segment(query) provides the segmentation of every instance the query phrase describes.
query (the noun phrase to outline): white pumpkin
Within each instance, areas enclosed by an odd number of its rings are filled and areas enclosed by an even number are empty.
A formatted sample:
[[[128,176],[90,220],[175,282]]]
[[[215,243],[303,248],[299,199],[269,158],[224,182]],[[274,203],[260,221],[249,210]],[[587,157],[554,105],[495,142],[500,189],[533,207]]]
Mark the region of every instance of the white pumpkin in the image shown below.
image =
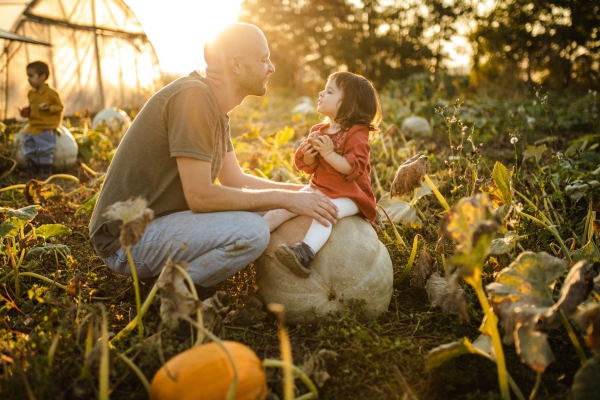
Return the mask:
[[[54,168],[58,171],[64,171],[74,166],[76,163],[78,152],[78,146],[73,136],[68,129],[61,125],[56,129],[61,133],[57,137],[57,141],[53,161]],[[24,134],[29,129],[29,125],[25,125],[18,133],[14,135],[14,144],[12,157],[17,161],[19,167],[23,168],[27,168],[27,163],[23,154]]]
[[[277,230],[273,232],[267,249],[256,262],[258,290],[266,305],[271,302],[283,304],[285,309],[285,319],[288,324],[313,323],[331,311],[341,311],[346,307],[345,302],[351,299],[365,300],[364,312],[368,318],[374,318],[388,309],[393,291],[393,272],[392,263],[387,249],[379,240],[372,226],[362,218],[354,216],[341,219],[334,227],[328,242],[317,254],[311,267],[311,275],[307,278],[302,278],[295,275],[279,262],[273,254],[279,244],[293,244],[302,240],[312,221],[309,217],[301,216],[284,223]]]
[[[430,137],[432,134],[432,129],[430,125],[428,120],[422,117],[414,116],[410,116],[403,121],[401,126],[402,132],[408,136],[413,137]]]
[[[115,107],[109,107],[111,108],[106,108],[98,112],[94,117],[92,121],[92,128],[95,128],[101,124],[114,128],[118,127],[125,131],[131,124],[131,119],[126,112]]]

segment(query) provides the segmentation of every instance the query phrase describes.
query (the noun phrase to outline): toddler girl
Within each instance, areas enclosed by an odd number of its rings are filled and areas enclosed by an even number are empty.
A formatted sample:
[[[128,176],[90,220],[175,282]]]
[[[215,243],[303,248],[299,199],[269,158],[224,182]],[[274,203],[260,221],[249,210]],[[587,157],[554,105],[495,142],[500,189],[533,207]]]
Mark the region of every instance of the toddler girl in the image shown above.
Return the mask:
[[[325,122],[311,128],[309,137],[301,144],[295,155],[295,164],[301,170],[311,175],[310,185],[301,191],[318,191],[329,197],[337,207],[339,218],[360,214],[372,221],[376,216],[376,202],[371,186],[369,157],[370,153],[369,140],[379,132],[378,126],[381,120],[381,111],[377,93],[371,82],[362,76],[348,72],[337,72],[329,76],[325,89],[319,93],[317,111],[326,117]],[[332,226],[325,226],[314,220],[302,242],[292,245],[280,245],[275,252],[277,259],[297,275],[303,277],[308,277],[311,271],[310,267],[315,255],[325,244],[331,234]],[[277,209],[264,214],[271,232],[283,223],[297,215],[283,209]]]

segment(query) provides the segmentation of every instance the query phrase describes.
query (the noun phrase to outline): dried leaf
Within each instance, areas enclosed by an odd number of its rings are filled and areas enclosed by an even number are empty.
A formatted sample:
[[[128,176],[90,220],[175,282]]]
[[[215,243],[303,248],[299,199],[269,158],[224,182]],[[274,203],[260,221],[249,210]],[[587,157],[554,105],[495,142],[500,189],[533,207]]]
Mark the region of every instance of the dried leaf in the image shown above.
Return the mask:
[[[120,241],[122,248],[135,245],[142,237],[147,226],[154,217],[154,211],[148,208],[146,199],[139,197],[132,198],[124,202],[117,202],[107,208],[103,214],[104,217],[114,220],[121,220],[123,223],[121,227]]]
[[[431,275],[425,286],[427,292],[431,307],[441,307],[444,314],[453,314],[462,315],[463,310],[466,310],[466,304],[468,296],[458,285],[454,290],[449,280],[442,277],[436,272]]]
[[[382,234],[383,233],[385,229],[385,225],[383,221],[382,217],[380,213],[377,213],[375,218],[373,221],[367,220],[376,232],[378,236]]]
[[[262,300],[255,295],[247,295],[240,298],[243,303],[243,305],[227,315],[224,321],[226,324],[230,324],[236,326],[253,326],[262,323],[268,314],[268,313],[264,311],[264,306]]]
[[[466,337],[461,340],[441,345],[429,351],[426,362],[426,368],[429,370],[436,368],[457,357],[466,354],[477,354],[482,355],[488,351],[482,350],[482,343],[481,338],[486,338],[487,336],[482,335],[473,343]],[[491,340],[489,340],[490,344],[491,347]]]
[[[447,239],[452,240],[461,248],[471,249],[473,246],[473,236],[481,224],[490,218],[491,212],[491,204],[489,196],[479,194],[473,197],[465,198],[460,199],[445,215],[442,221],[441,228],[444,235]]]
[[[378,203],[380,206],[384,208],[393,222],[397,222],[414,229],[418,229],[422,228],[422,222],[417,213],[416,209],[410,206],[410,204],[404,201],[397,199],[391,199],[390,195],[388,193],[382,197]]]
[[[435,250],[438,253],[442,253],[444,249],[444,246],[450,242],[444,235],[442,229],[437,229],[438,239]]]
[[[204,327],[208,330],[212,332],[223,340],[225,336],[224,324],[224,320],[230,309],[229,304],[228,306],[229,301],[227,293],[223,291],[217,291],[213,296],[201,302],[201,308],[203,316]]]
[[[507,254],[513,251],[520,236],[512,232],[506,232],[503,238],[499,238],[492,240],[492,241],[489,253],[491,255],[498,255]]]
[[[330,350],[322,349],[315,353],[306,355],[304,359],[304,363],[300,366],[301,370],[312,379],[312,380],[319,388],[323,387],[326,382],[330,377],[327,368],[328,365],[337,361],[338,353]]]
[[[160,310],[161,318],[166,325],[172,328],[176,327],[179,321],[178,313],[189,315],[193,313],[201,304],[199,300],[195,298],[186,283],[184,276],[173,266],[178,265],[187,271],[190,265],[182,261],[174,262],[170,259],[165,266],[163,272],[157,281],[160,292],[161,305]]]
[[[47,184],[43,184],[42,182],[35,180],[31,180],[27,183],[23,192],[25,197],[28,204],[40,204],[45,205],[47,199],[53,197],[57,197],[57,199],[63,199],[64,195],[58,187],[51,183]]]
[[[431,258],[424,247],[414,268],[412,272],[412,276],[410,282],[411,286],[417,287],[423,289],[425,287],[427,280],[433,271],[433,268],[435,264],[435,260]]]
[[[390,190],[390,197],[398,196],[402,196],[413,191],[413,190],[422,186],[426,172],[427,172],[430,167],[430,163],[427,157],[420,153],[407,160],[398,168]]]

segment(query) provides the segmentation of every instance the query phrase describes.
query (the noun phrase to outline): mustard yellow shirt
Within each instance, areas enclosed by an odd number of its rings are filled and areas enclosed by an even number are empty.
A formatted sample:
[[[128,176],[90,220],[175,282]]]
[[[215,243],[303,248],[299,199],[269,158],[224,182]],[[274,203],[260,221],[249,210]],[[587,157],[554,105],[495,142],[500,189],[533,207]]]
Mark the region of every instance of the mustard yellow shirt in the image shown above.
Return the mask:
[[[45,87],[37,90],[32,88],[28,93],[28,97],[30,109],[29,124],[30,132],[32,135],[36,135],[45,130],[56,129],[61,124],[64,107],[64,105],[57,91],[49,86],[47,84]],[[49,110],[40,110],[39,105],[45,103],[49,105]]]

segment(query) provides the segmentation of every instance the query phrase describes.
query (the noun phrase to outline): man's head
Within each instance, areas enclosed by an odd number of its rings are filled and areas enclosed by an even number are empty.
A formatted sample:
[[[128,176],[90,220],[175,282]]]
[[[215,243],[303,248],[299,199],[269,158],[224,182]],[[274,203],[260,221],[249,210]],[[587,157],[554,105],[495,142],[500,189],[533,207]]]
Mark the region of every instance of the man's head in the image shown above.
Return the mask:
[[[261,30],[256,26],[245,23],[233,23],[224,28],[214,39],[206,43],[204,50],[204,55],[207,66],[207,76],[216,73],[224,74],[228,79],[234,78],[238,87],[239,94],[243,96],[252,95],[260,96],[265,94],[268,77],[276,70],[270,60],[270,54],[266,38]]]
[[[47,64],[41,61],[36,61],[27,65],[26,69],[29,83],[33,88],[37,89],[44,85],[46,80],[49,78],[49,68]]]

